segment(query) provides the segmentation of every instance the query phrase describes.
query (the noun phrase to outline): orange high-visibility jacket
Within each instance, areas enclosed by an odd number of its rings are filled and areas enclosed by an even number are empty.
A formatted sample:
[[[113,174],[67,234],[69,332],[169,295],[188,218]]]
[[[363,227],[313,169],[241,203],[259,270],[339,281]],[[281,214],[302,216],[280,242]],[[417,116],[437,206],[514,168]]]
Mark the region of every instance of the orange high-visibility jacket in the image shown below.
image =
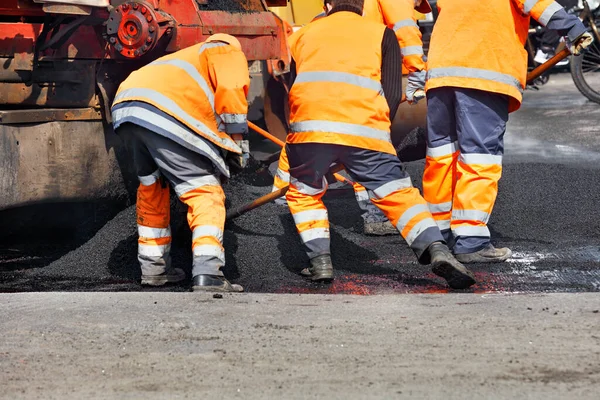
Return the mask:
[[[291,131],[287,138],[288,143],[314,142],[353,146],[392,154],[396,154],[390,138],[389,108],[383,93],[381,82],[382,42],[385,26],[366,19],[355,13],[342,11],[308,24],[290,37],[289,42],[292,56],[296,64],[297,75],[289,94]]]
[[[524,47],[528,34],[530,16],[545,26],[556,11],[563,8],[553,0],[496,0],[492,1],[472,0],[440,0],[436,3],[440,11],[432,34],[427,63],[428,73],[427,90],[448,86],[483,90],[510,96],[509,112],[517,110],[522,100],[522,93],[526,85],[527,63],[527,54]]]
[[[247,60],[237,39],[230,35],[216,34],[204,42],[163,57],[135,71],[120,85],[113,104],[113,116],[116,128],[119,120],[126,120],[128,114],[139,112],[139,107],[133,110],[116,105],[128,102],[141,102],[149,104],[172,117],[196,134],[225,150],[240,154],[241,150],[228,134],[242,133],[239,129],[241,125],[246,125],[248,108],[246,97],[249,89],[249,74]],[[163,125],[171,138],[191,149],[201,146],[194,137],[184,130],[175,130]],[[155,124],[167,124],[168,121],[157,120]],[[147,118],[156,118],[150,114]],[[199,148],[200,153],[206,152]]]
[[[364,17],[385,25],[394,31],[398,40],[403,58],[403,73],[425,70],[425,63],[423,60],[423,50],[422,35],[416,21],[414,9],[414,0],[364,0]]]

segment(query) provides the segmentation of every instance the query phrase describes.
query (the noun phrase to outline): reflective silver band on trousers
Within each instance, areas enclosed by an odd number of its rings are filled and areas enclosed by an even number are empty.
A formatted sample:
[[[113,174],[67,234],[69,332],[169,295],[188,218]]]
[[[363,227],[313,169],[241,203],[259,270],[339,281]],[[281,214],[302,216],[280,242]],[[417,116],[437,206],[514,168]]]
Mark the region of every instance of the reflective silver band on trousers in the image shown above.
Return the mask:
[[[453,221],[478,221],[487,224],[490,218],[490,214],[486,212],[478,210],[463,210],[453,209],[452,212],[452,217],[451,217]]]
[[[138,244],[138,255],[149,257],[162,257],[169,252],[171,248],[171,244],[159,245]]]
[[[295,224],[299,224],[308,222],[317,221],[328,221],[328,214],[327,210],[319,209],[315,210],[309,210],[296,213],[292,214]]]
[[[138,236],[149,239],[157,239],[171,237],[171,232],[170,227],[164,228],[156,228],[144,226],[138,224]]]
[[[158,169],[151,174],[146,176],[138,176],[141,185],[145,186],[149,186],[154,184],[159,178],[161,176],[160,171],[159,169]]]
[[[490,237],[490,232],[487,226],[459,226],[452,229],[452,233],[453,231],[454,236],[477,237]]]
[[[502,155],[480,154],[467,154],[461,153],[458,158],[458,161],[464,164],[470,165],[474,164],[487,165],[502,165],[502,161],[503,157]]]
[[[452,208],[453,202],[451,201],[449,202],[433,204],[435,203],[427,203],[429,209],[431,213],[437,213],[448,212],[452,210]]]
[[[437,147],[427,147],[426,154],[429,157],[439,157],[448,156],[453,154],[458,151],[458,142],[452,142],[452,143],[444,145]]]
[[[200,187],[205,186],[220,186],[220,180],[213,175],[208,175],[197,178],[187,181],[179,184],[174,187],[176,194],[180,197],[189,192]]]
[[[219,228],[215,226],[209,225],[202,225],[195,228],[192,235],[192,241],[202,237],[211,237],[222,243],[223,239],[223,231]]]
[[[369,192],[370,198],[381,199],[387,197],[393,193],[397,191],[409,188],[412,188],[412,182],[410,177],[407,177],[391,181],[381,186],[376,189]]]

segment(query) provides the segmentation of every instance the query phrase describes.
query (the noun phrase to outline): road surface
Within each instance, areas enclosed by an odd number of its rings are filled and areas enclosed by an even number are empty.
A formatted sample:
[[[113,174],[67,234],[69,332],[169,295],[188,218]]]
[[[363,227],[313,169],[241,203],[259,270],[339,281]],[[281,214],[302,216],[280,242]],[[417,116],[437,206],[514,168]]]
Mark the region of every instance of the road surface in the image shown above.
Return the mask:
[[[449,293],[443,282],[416,261],[400,237],[373,238],[362,235],[360,213],[351,191],[337,190],[328,194],[336,279],[332,285],[313,285],[297,274],[307,264],[287,208],[271,204],[229,223],[224,237],[227,254],[226,275],[249,292],[217,299],[189,292],[190,283],[155,290],[141,289],[136,258],[135,207],[117,208],[105,204],[57,205],[53,208],[16,210],[0,215],[3,236],[0,252],[0,368],[0,398],[274,398],[570,398],[595,399],[600,388],[600,185],[600,105],[588,102],[574,87],[568,74],[556,75],[539,92],[527,91],[522,109],[512,115],[506,136],[506,155],[498,200],[489,225],[496,245],[512,247],[515,256],[503,265],[473,265],[478,284],[463,293]],[[252,177],[238,177],[226,188],[232,205],[246,202],[269,191],[270,177],[265,169]],[[191,272],[190,236],[181,207],[174,207],[173,263]],[[24,233],[13,230],[20,218],[33,216],[40,223]],[[421,180],[423,162],[407,164],[416,186]],[[69,207],[73,223],[66,228],[53,218]]]

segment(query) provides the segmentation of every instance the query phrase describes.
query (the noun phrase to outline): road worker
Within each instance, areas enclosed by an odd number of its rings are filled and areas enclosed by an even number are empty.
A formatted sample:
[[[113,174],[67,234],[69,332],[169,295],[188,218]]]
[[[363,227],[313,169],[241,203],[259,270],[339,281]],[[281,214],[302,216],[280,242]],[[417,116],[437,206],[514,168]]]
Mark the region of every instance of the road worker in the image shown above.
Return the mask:
[[[524,46],[528,33],[530,16],[546,27],[567,36],[569,47],[574,54],[578,54],[593,41],[578,17],[567,14],[561,6],[552,0],[516,0],[494,1],[466,0],[458,1],[438,0],[439,15],[432,34],[428,58],[427,102],[428,106],[428,146],[423,182],[424,196],[446,240],[452,245],[457,259],[464,263],[505,261],[512,255],[509,248],[495,248],[490,242],[490,233],[487,224],[495,202],[502,169],[503,140],[509,113],[519,109],[526,83],[527,55]]]
[[[222,242],[225,219],[225,198],[220,179],[230,177],[230,167],[243,168],[250,150],[244,137],[247,132],[247,96],[249,85],[249,76],[247,60],[237,39],[227,34],[214,34],[204,42],[163,57],[135,71],[120,85],[112,107],[112,112],[115,130],[131,145],[135,165],[140,183],[137,194],[138,256],[142,273],[142,284],[156,286],[183,280],[186,276],[182,269],[172,267],[169,253],[171,240],[170,224],[169,185],[173,187],[178,198],[188,206],[188,222],[192,232],[193,270],[193,289],[199,291],[243,291],[242,287],[229,282],[220,271],[225,262]]]
[[[290,189],[285,196],[310,262],[310,267],[303,270],[302,274],[315,281],[329,281],[334,278],[330,252],[330,236],[327,210],[322,200],[327,188],[325,177],[333,163],[342,164],[353,179],[367,188],[371,201],[381,209],[405,239],[421,263],[431,263],[433,272],[446,279],[451,288],[466,288],[475,283],[472,273],[455,259],[443,241],[442,235],[418,190],[412,186],[410,177],[404,170],[392,144],[390,135],[391,121],[401,100],[401,88],[400,49],[393,31],[381,24],[362,18],[364,0],[337,0],[329,15],[302,28],[290,38],[292,84],[289,97],[291,131],[287,138],[286,150],[290,165]]]
[[[411,103],[417,103],[424,94],[424,89],[426,72],[423,57],[423,51],[422,36],[415,18],[415,10],[424,14],[431,12],[431,8],[427,0],[365,0],[363,16],[368,19],[386,26],[393,30],[400,46],[402,58],[402,70],[404,74],[408,74],[408,82],[406,90],[406,99]],[[369,235],[386,235],[397,234],[397,230],[380,210],[370,202],[366,189],[356,182],[353,186],[359,207],[365,212],[362,216],[364,221],[363,232]],[[274,179],[273,192],[289,184],[289,163],[284,149],[281,154],[277,171]],[[336,0],[324,0],[324,12],[318,15],[313,21],[317,20],[327,15],[335,5]]]

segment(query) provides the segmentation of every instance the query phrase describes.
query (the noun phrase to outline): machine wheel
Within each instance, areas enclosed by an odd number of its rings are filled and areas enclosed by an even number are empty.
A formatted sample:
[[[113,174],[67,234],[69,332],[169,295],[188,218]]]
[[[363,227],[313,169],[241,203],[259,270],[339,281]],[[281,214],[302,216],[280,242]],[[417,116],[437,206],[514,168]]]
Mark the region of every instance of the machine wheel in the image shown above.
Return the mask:
[[[571,60],[571,75],[576,86],[581,93],[590,100],[600,104],[600,43],[596,40],[583,55],[577,56],[573,56]],[[600,20],[596,20],[596,24],[600,24]]]

